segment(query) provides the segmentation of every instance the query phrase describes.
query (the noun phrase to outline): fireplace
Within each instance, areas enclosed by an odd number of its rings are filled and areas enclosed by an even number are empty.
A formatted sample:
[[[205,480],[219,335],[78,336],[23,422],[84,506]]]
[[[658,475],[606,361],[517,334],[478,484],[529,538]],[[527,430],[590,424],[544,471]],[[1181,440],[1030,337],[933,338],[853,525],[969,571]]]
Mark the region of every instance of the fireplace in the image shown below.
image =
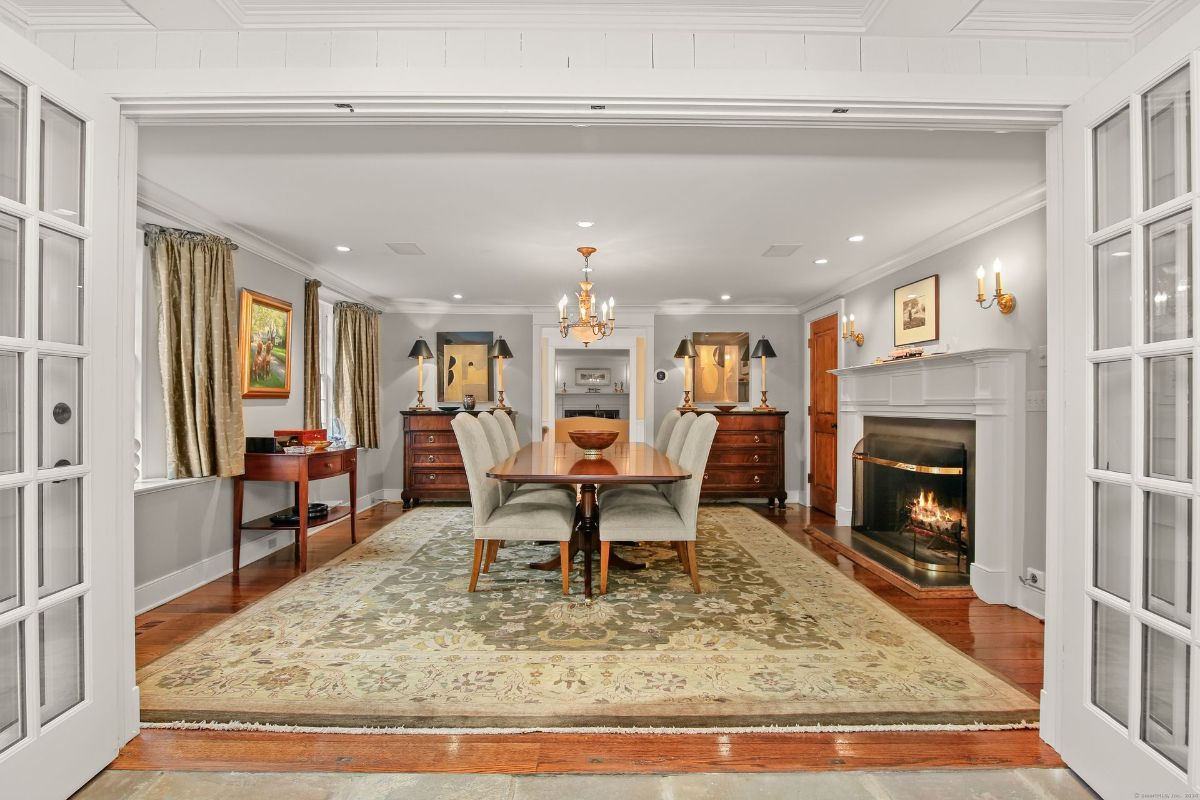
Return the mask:
[[[939,421],[913,420],[887,420],[873,425],[881,432],[867,432],[852,451],[854,488],[851,529],[902,562],[916,569],[967,575],[972,558],[970,456],[968,431],[938,429],[958,426]]]

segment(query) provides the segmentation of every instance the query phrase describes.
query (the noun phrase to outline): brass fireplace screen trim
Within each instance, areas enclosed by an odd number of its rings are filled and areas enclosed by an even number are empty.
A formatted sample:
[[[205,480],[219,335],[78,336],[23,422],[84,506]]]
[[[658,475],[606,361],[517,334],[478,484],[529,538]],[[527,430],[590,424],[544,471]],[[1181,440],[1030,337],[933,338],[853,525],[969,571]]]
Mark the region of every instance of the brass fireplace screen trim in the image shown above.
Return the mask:
[[[938,475],[962,475],[964,470],[958,467],[937,467],[913,464],[856,453],[854,453],[853,458],[860,461],[918,473]]]

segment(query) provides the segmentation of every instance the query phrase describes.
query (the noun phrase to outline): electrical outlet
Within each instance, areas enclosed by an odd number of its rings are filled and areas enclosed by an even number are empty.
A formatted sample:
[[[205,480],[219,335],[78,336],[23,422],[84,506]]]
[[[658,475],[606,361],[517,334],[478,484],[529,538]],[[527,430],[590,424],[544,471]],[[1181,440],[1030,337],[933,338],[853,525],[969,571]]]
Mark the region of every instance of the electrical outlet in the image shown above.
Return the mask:
[[[1026,393],[1026,411],[1035,412],[1043,412],[1047,411],[1047,394],[1046,390],[1033,390]]]
[[[1036,588],[1045,589],[1045,574],[1043,570],[1039,570],[1028,566],[1026,570],[1025,580],[1026,584]]]

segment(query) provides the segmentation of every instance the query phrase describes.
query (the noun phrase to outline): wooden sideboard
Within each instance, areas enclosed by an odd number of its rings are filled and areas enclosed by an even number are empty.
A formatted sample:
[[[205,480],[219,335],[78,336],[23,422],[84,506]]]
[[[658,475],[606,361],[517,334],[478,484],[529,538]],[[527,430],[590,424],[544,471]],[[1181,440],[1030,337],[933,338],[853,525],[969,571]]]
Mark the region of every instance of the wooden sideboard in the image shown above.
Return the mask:
[[[787,411],[723,411],[697,408],[697,413],[710,413],[717,417],[718,426],[706,467],[701,493],[702,499],[763,497],[770,507],[786,503],[784,434]]]
[[[457,440],[450,423],[462,409],[446,412],[435,410],[429,411],[402,410],[404,441],[404,487],[401,495],[404,509],[409,509],[424,500],[448,500],[469,501],[469,489]],[[476,414],[490,412],[490,409],[478,409],[469,413]],[[508,410],[515,420],[516,411]]]

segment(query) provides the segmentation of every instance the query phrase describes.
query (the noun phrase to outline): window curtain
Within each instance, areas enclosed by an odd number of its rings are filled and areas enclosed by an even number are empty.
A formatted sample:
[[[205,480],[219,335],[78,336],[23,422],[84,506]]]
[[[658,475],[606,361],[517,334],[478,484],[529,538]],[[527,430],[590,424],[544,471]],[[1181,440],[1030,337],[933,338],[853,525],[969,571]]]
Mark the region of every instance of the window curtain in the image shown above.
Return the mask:
[[[336,356],[335,367],[335,402],[338,416],[346,432],[347,443],[367,448],[377,448],[379,439],[379,416],[380,312],[367,306],[355,303],[340,302],[335,305]]]
[[[303,410],[304,429],[315,429],[321,426],[320,319],[319,290],[322,284],[319,280],[311,279],[305,281]]]
[[[237,348],[238,309],[236,304],[232,242],[222,237],[145,225],[157,296],[159,323],[159,349],[167,427],[168,478],[217,476],[226,477],[243,474],[245,446]]]

